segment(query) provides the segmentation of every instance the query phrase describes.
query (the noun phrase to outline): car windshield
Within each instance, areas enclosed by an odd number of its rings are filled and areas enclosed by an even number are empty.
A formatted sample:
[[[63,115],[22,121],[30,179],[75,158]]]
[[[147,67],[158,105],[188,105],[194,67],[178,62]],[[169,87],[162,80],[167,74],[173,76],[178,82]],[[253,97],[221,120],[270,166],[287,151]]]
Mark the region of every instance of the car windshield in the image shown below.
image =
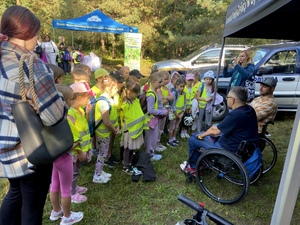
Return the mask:
[[[252,53],[254,64],[255,65],[265,56],[268,51],[269,50],[258,47],[253,47],[251,48],[250,49],[251,53]]]
[[[181,59],[184,61],[188,61],[192,59],[194,57],[198,55],[202,52],[206,50],[208,47],[208,45],[204,46],[197,50],[187,56],[186,56],[183,58]]]

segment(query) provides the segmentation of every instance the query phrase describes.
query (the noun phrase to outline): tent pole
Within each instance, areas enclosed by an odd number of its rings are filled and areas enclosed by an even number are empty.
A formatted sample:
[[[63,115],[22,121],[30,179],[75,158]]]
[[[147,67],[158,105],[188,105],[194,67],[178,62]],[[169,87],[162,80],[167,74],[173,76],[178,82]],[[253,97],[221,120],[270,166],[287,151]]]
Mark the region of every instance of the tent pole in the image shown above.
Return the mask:
[[[74,47],[74,43],[73,30],[72,33],[72,47]]]
[[[289,144],[287,153],[281,178],[276,200],[275,206],[273,212],[272,219],[270,224],[273,225],[290,224],[293,214],[299,191],[300,183],[300,150],[299,152],[300,146],[300,140],[299,135],[297,135],[300,131],[300,123],[299,125],[300,117],[300,104],[299,102],[293,128]]]
[[[215,100],[217,92],[218,88],[217,90],[218,85],[218,81],[221,68],[221,63],[224,63],[222,62],[221,62],[223,54],[223,52],[225,44],[225,37],[223,37],[222,42],[221,49],[219,57],[219,61],[218,64],[216,77],[215,81],[215,85],[213,99],[212,106],[212,110],[210,114],[209,126],[210,125],[212,125],[212,120],[213,114],[215,107]]]
[[[53,27],[53,32],[54,44],[56,42],[55,39],[55,31]]]

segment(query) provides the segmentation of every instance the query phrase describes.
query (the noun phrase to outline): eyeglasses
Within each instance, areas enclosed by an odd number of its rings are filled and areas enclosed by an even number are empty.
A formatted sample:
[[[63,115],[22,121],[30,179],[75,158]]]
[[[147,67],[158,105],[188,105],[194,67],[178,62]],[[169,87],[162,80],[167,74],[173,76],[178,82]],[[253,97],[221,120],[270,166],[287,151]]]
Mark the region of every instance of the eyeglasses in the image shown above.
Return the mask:
[[[230,99],[230,98],[235,100],[236,99],[230,96],[229,96],[227,97],[226,98],[226,99]]]

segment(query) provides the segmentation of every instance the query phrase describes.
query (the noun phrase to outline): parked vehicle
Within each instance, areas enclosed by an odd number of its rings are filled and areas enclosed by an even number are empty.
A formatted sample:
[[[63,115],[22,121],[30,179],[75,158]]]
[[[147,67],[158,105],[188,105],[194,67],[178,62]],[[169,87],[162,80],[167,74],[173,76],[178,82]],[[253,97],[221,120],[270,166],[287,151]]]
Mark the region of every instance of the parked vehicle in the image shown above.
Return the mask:
[[[278,82],[274,92],[274,96],[278,105],[278,111],[296,111],[300,97],[300,43],[296,42],[285,42],[287,43],[272,44],[250,47],[253,56],[255,67],[255,80],[258,81],[263,78],[273,76]],[[213,118],[215,120],[222,120],[228,112],[226,99],[218,106]],[[225,96],[227,88],[229,84],[230,78],[223,78],[221,73],[218,83],[218,92]],[[256,89],[255,94],[259,97],[259,84],[256,84]]]
[[[220,56],[221,46],[217,45],[212,46],[205,46],[185,57],[181,60],[177,59],[155,62],[152,67],[152,71],[159,70],[166,70],[171,71],[173,70],[185,72],[189,70],[193,70],[195,69],[200,70],[201,74],[205,72],[209,69],[216,71],[218,66],[219,58]],[[235,58],[239,53],[239,52],[244,49],[248,46],[238,45],[226,45],[224,48],[223,55],[221,61],[222,62],[225,60],[231,60]]]

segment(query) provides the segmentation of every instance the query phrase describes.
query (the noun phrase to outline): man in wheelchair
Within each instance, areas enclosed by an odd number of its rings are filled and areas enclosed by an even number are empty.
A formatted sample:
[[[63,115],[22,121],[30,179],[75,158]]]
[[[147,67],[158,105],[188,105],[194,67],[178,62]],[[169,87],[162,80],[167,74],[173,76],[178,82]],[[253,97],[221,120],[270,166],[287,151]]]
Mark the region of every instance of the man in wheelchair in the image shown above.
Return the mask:
[[[195,133],[190,137],[189,142],[189,148],[188,150],[189,158],[186,164],[181,164],[180,167],[187,173],[195,174],[195,169],[197,161],[200,155],[199,149],[203,149],[220,148],[225,149],[231,151],[235,153],[238,149],[241,142],[244,141],[250,142],[254,142],[258,141],[259,137],[257,131],[258,129],[256,113],[252,107],[246,104],[248,93],[246,89],[242,87],[236,86],[232,87],[227,96],[227,103],[228,107],[232,109],[224,119],[224,120],[215,126],[213,126],[203,133]]]

